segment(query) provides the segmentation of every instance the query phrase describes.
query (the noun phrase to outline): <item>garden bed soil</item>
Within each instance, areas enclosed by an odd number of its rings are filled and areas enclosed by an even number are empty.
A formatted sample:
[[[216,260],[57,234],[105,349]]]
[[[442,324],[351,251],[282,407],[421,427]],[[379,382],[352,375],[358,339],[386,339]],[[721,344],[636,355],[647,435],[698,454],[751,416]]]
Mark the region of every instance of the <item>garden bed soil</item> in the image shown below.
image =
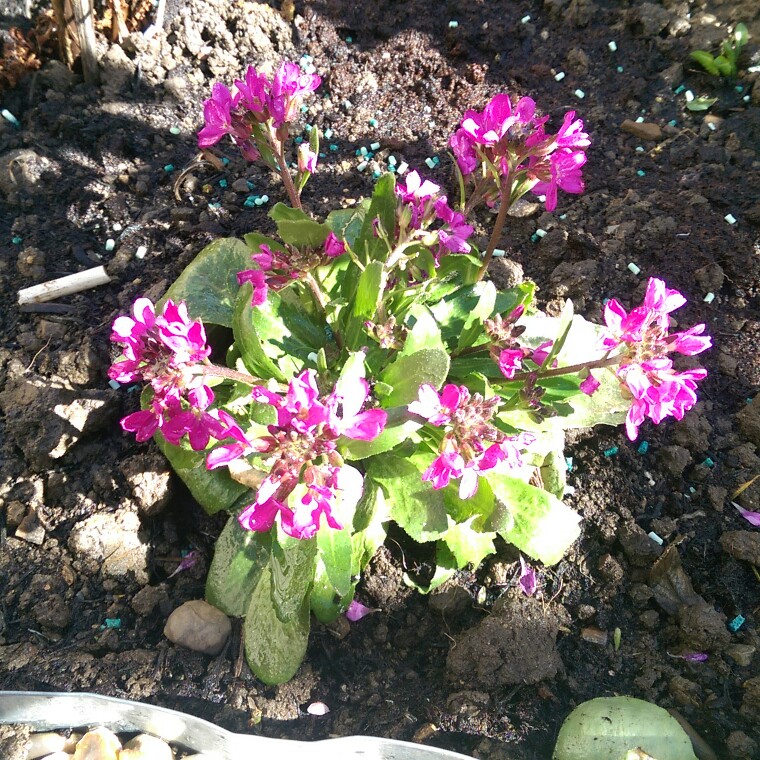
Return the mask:
[[[431,743],[486,758],[547,759],[563,718],[584,699],[616,694],[637,696],[678,710],[721,758],[760,757],[758,532],[730,505],[734,491],[760,474],[759,343],[760,333],[760,74],[746,72],[760,37],[760,7],[754,2],[446,2],[295,2],[294,17],[262,3],[191,0],[168,5],[165,29],[149,40],[138,34],[104,48],[102,87],[88,86],[53,60],[1,97],[21,128],[0,119],[1,446],[0,453],[0,689],[91,691],[179,708],[236,730],[303,739],[349,734],[372,734]],[[107,386],[110,323],[140,295],[158,298],[199,250],[215,238],[274,229],[266,211],[284,193],[271,176],[229,152],[227,166],[193,165],[202,104],[213,81],[232,82],[250,63],[260,67],[310,54],[324,84],[302,120],[334,131],[326,155],[304,194],[305,203],[317,216],[370,194],[373,174],[392,155],[455,192],[447,139],[468,106],[480,109],[495,92],[533,96],[556,125],[566,109],[576,109],[592,135],[584,196],[563,196],[554,215],[530,205],[509,221],[492,274],[499,284],[523,276],[537,282],[539,305],[554,313],[570,297],[580,312],[598,322],[605,297],[637,304],[649,276],[661,277],[690,300],[675,316],[684,326],[704,321],[716,347],[699,358],[709,370],[698,406],[680,423],[646,424],[633,444],[620,429],[603,427],[571,436],[570,504],[583,516],[582,535],[558,566],[538,569],[538,593],[530,600],[517,593],[518,554],[505,544],[493,558],[429,597],[410,591],[402,574],[425,571],[426,556],[393,530],[359,588],[358,599],[380,611],[354,624],[313,628],[306,661],[290,684],[267,688],[253,677],[242,659],[238,627],[219,657],[197,654],[170,644],[162,633],[167,614],[186,600],[200,598],[222,516],[206,517],[155,450],[120,432],[118,419],[138,407],[138,393]],[[103,264],[112,283],[59,301],[58,312],[30,314],[16,306],[17,289]],[[737,20],[745,20],[752,35],[738,80],[722,83],[687,62],[691,49],[713,49]],[[687,92],[719,98],[707,113],[685,110]],[[382,146],[366,171],[358,171],[355,150],[376,141]],[[759,509],[760,478],[736,497],[747,509]],[[173,574],[187,549],[201,556],[194,568]],[[477,219],[481,245],[492,220],[486,210]],[[273,199],[262,207],[243,205],[251,192]],[[331,709],[319,718],[304,711],[313,700]],[[688,652],[708,652],[706,663],[674,657]],[[434,155],[441,165],[427,171],[424,160]],[[641,117],[650,127],[620,127]],[[652,530],[665,541],[662,548],[646,536]],[[727,625],[739,616],[745,621],[734,633]]]

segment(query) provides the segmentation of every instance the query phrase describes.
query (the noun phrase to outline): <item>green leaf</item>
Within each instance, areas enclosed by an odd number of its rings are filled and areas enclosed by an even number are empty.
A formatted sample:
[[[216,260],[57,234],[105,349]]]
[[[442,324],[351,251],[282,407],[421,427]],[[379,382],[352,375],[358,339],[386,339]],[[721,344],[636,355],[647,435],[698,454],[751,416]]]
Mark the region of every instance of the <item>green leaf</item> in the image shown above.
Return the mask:
[[[294,614],[285,621],[279,617],[273,599],[272,570],[268,565],[262,573],[250,602],[243,626],[244,644],[247,662],[256,676],[266,684],[271,685],[285,683],[295,675],[306,653],[310,625],[309,604],[308,595],[303,597]]]
[[[389,253],[387,243],[375,235],[374,222],[377,218],[388,235],[393,235],[395,228],[395,219],[397,202],[395,192],[395,176],[389,172],[383,175],[376,183],[367,213],[363,221],[361,232],[354,247],[358,255],[366,262],[373,260],[385,261]]]
[[[532,486],[517,478],[491,471],[485,476],[495,494],[495,506],[487,527],[497,532],[506,540],[531,557],[549,566],[557,563],[580,534],[579,516],[556,497],[545,490]]]
[[[407,405],[418,398],[418,393],[420,385],[427,383],[438,389],[442,386],[447,376],[449,368],[449,356],[447,351],[438,348],[420,350],[410,355],[400,356],[385,369],[380,377],[381,381],[393,387],[393,391],[384,401],[384,406],[390,407]]]
[[[359,577],[384,541],[386,536],[385,525],[390,519],[388,505],[381,487],[366,476],[364,486],[364,492],[362,498],[357,506],[353,524],[352,545],[352,577]]]
[[[228,521],[215,543],[213,557],[206,581],[205,595],[208,602],[232,617],[242,617],[248,608],[251,597],[261,576],[269,561],[271,540],[268,532],[257,532],[244,530],[239,524],[237,516],[233,515]]]
[[[737,48],[741,49],[747,44],[749,37],[748,28],[742,21],[736,25],[733,34]]]
[[[260,340],[254,324],[254,311],[261,307],[252,307],[251,302],[253,288],[251,283],[244,283],[240,290],[235,307],[232,326],[235,343],[240,351],[245,368],[255,376],[266,379],[273,378],[281,382],[287,382],[288,379],[278,366],[267,354]]]
[[[317,534],[318,557],[324,565],[329,580],[336,592],[343,597],[351,591],[351,576],[352,546],[350,526],[339,530],[333,529],[324,524]]]
[[[494,497],[493,492],[487,480],[479,478],[478,489],[474,495],[466,499],[461,499],[458,494],[459,488],[459,482],[452,482],[442,490],[446,511],[455,522],[463,523],[474,517],[478,517],[478,522],[475,527],[480,531],[485,521],[494,510]]]
[[[688,110],[696,112],[708,110],[713,105],[717,102],[718,98],[699,97],[687,103],[686,107]]]
[[[573,322],[574,310],[573,304],[571,300],[567,299],[562,310],[557,327],[557,332],[543,365],[548,368],[552,367],[555,358],[560,355],[568,337]]]
[[[496,302],[497,291],[491,280],[478,282],[474,287],[475,294],[479,294],[479,300],[466,319],[457,344],[458,350],[474,345],[478,339],[484,334],[483,322],[492,315]]]
[[[435,540],[442,537],[448,529],[448,519],[441,490],[435,490],[426,482],[421,480],[422,472],[412,459],[405,459],[390,453],[386,453],[373,458],[368,465],[368,474],[374,482],[382,486],[390,509],[390,517],[404,529],[412,539],[421,542]]]
[[[424,349],[432,349],[447,350],[442,340],[440,328],[429,308],[421,304],[414,304],[409,310],[406,316],[407,335],[399,356],[408,356]]]
[[[646,753],[635,757],[650,757],[659,760],[696,760],[691,740],[679,723],[668,711],[654,704],[633,697],[617,696],[597,698],[587,701],[576,707],[563,723],[558,736],[553,755],[553,760],[593,760],[626,758],[629,751],[638,749]]]
[[[719,76],[720,74],[719,70],[715,62],[714,58],[709,52],[698,50],[690,53],[690,57],[698,63],[709,73],[715,76]]]
[[[154,436],[154,440],[161,451],[168,460],[175,472],[185,484],[195,499],[208,514],[213,514],[221,510],[229,508],[249,488],[231,479],[225,467],[207,471],[205,464],[206,452],[198,452],[169,444],[158,431]]]
[[[187,305],[189,315],[194,319],[200,319],[207,324],[216,324],[231,328],[236,298],[239,290],[237,279],[238,272],[251,268],[250,250],[247,245],[237,238],[221,238],[206,246],[184,270],[156,306],[161,308],[168,298],[175,302],[184,301]]]
[[[477,566],[486,557],[495,552],[493,540],[496,536],[495,532],[483,533],[473,528],[473,524],[478,518],[474,516],[464,523],[454,523],[450,526],[445,535],[441,540],[445,542],[455,559],[457,568],[461,569],[470,564]]]
[[[353,316],[363,321],[374,317],[382,296],[386,280],[382,262],[374,261],[369,263],[360,276],[353,306]]]
[[[314,582],[310,595],[310,608],[315,617],[323,624],[331,624],[346,609],[353,597],[356,584],[350,584],[349,592],[344,595],[338,594],[330,580],[325,565],[318,556]]]
[[[300,209],[293,208],[282,203],[277,203],[268,214],[277,224],[278,234],[284,242],[297,248],[319,248],[323,246],[330,229],[326,224],[319,223]]]
[[[324,325],[317,325],[299,300],[293,285],[277,293],[270,291],[266,303],[251,310],[252,325],[266,356],[279,367],[279,376],[271,375],[278,379],[287,378],[299,373],[309,361],[309,355],[327,345],[327,336]]]
[[[272,541],[270,566],[272,589],[272,600],[278,618],[285,622],[298,615],[302,600],[308,596],[314,576],[317,547],[316,539],[300,539],[290,538],[279,530],[277,539]]]
[[[721,75],[725,77],[730,77],[736,75],[736,68],[734,60],[734,50],[727,51],[727,55],[720,55],[715,58],[714,63]]]
[[[333,231],[336,236],[342,239],[353,249],[362,229],[369,202],[367,201],[352,208],[332,210],[328,215],[326,221],[327,226]]]
[[[436,543],[436,563],[434,575],[427,586],[421,585],[413,578],[408,573],[404,573],[403,578],[405,584],[423,594],[427,594],[433,591],[455,575],[458,569],[456,560],[452,552],[444,541],[441,540]]]

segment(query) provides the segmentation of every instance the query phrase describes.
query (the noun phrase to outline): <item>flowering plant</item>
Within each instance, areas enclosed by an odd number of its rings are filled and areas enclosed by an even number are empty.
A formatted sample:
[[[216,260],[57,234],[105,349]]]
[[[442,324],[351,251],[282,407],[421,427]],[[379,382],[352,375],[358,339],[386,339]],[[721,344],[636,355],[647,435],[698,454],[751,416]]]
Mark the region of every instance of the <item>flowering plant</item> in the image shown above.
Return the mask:
[[[574,315],[570,301],[559,318],[548,317],[533,307],[534,285],[528,282],[501,292],[484,277],[511,205],[528,191],[545,197],[547,210],[556,208],[559,190],[581,194],[589,136],[572,111],[553,135],[531,99],[496,95],[481,112],[467,111],[451,142],[461,188],[457,202],[415,171],[380,176],[371,198],[354,208],[336,209],[320,222],[303,210],[299,195],[318,162],[319,136],[316,126],[293,160],[288,134],[303,97],[319,86],[319,77],[285,62],[271,80],[251,68],[231,91],[217,83],[205,105],[199,145],[207,150],[228,135],[246,159],[262,161],[280,175],[291,204],[276,203],[270,214],[277,226],[278,240],[253,232],[241,239],[219,239],[200,252],[157,305],[139,297],[130,316],[115,319],[112,337],[124,350],[109,372],[116,382],[145,382],[141,408],[121,421],[141,442],[153,437],[200,504],[210,513],[225,509],[233,514],[218,540],[206,588],[207,599],[230,615],[243,617],[246,655],[255,674],[270,684],[293,676],[306,650],[311,614],[326,624],[348,609],[363,569],[384,540],[386,523],[393,521],[417,542],[435,542],[436,568],[428,579],[407,579],[429,590],[493,552],[497,534],[537,561],[555,564],[579,534],[579,517],[561,501],[565,490],[564,430],[623,421],[632,440],[645,419],[680,418],[696,401],[695,389],[706,370],[675,371],[670,354],[696,354],[711,346],[703,325],[671,334],[669,315],[686,300],[659,279],[650,279],[643,304],[628,311],[614,298],[605,305],[605,327]],[[482,203],[499,209],[484,256],[474,246],[468,217]],[[206,326],[226,327],[229,338],[208,342]]]

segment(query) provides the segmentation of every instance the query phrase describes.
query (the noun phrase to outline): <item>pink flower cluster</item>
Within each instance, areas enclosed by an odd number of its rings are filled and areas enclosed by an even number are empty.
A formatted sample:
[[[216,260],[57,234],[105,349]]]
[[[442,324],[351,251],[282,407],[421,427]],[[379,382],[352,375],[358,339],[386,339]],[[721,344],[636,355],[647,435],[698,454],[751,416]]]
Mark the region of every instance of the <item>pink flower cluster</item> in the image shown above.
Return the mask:
[[[342,436],[358,440],[374,440],[386,426],[387,413],[379,409],[362,410],[369,396],[369,385],[362,377],[351,381],[341,380],[330,395],[320,398],[315,370],[306,370],[290,381],[287,393],[283,396],[262,386],[254,386],[251,397],[256,401],[273,406],[277,413],[277,422],[268,427],[268,435],[251,440],[226,412],[220,412],[235,442],[217,447],[207,455],[207,467],[211,469],[228,464],[239,457],[255,453],[263,456],[267,475],[258,490],[254,501],[237,518],[244,529],[255,531],[269,531],[279,513],[281,527],[290,536],[301,539],[311,538],[318,531],[323,514],[329,526],[336,529],[344,527],[333,513],[339,498],[346,512],[351,512],[363,493],[363,478],[357,470],[343,463],[337,449],[337,441]]]
[[[209,356],[211,350],[206,344],[205,330],[201,322],[190,320],[185,303],[167,300],[162,315],[156,315],[154,305],[148,298],[138,298],[132,306],[133,317],[120,316],[113,322],[111,341],[123,345],[123,358],[111,365],[108,372],[110,378],[121,383],[148,381],[153,389],[153,396],[149,408],[128,415],[120,421],[124,431],[134,432],[138,441],[147,441],[158,429],[173,445],[178,445],[187,433],[192,449],[203,450],[212,436],[221,439],[226,437],[226,427],[213,412],[206,411],[214,399],[214,394],[203,381],[203,376],[192,370]]]
[[[537,194],[546,196],[546,209],[551,212],[557,205],[557,194],[559,189],[572,194],[581,194],[585,188],[580,171],[587,159],[584,149],[591,144],[581,119],[576,119],[574,111],[567,112],[557,135],[546,134],[544,127],[549,117],[537,117],[535,101],[524,96],[514,106],[508,94],[498,94],[487,104],[482,113],[472,110],[466,111],[460,126],[449,141],[462,174],[467,177],[474,174],[482,165],[496,186],[490,193],[491,203],[504,187],[513,188],[517,183]]]
[[[430,225],[437,221],[443,223],[436,231],[438,247],[437,258],[446,253],[468,253],[471,248],[467,241],[474,228],[466,222],[465,215],[449,207],[446,196],[441,195],[441,188],[431,181],[422,179],[417,171],[410,171],[404,183],[398,182],[395,189],[399,200],[398,216],[402,226],[414,231],[426,231]],[[400,234],[405,234],[406,229],[402,229]]]
[[[266,300],[269,289],[280,290],[293,281],[299,279],[311,269],[327,259],[332,259],[345,253],[345,244],[331,232],[327,235],[322,251],[312,256],[310,251],[290,252],[298,255],[293,256],[284,251],[278,250],[273,251],[267,244],[261,244],[258,251],[250,256],[257,268],[242,271],[237,274],[238,285],[249,281],[253,286],[252,307],[261,306]]]
[[[610,351],[619,351],[623,358],[616,370],[625,394],[631,397],[632,403],[626,418],[626,429],[629,440],[637,439],[639,427],[647,417],[657,424],[670,415],[679,420],[696,402],[696,383],[706,377],[707,370],[700,368],[677,372],[667,355],[674,352],[686,355],[695,355],[710,348],[712,344],[710,336],[704,335],[705,325],[700,324],[682,332],[668,333],[670,322],[668,314],[685,304],[686,300],[680,292],[667,288],[662,280],[650,277],[643,304],[627,312],[615,298],[606,303],[604,315],[607,329],[603,338],[603,346]]]
[[[228,134],[249,162],[258,159],[260,155],[253,138],[253,125],[269,123],[274,132],[294,120],[304,96],[316,90],[322,80],[317,74],[303,74],[297,64],[290,62],[283,62],[271,80],[250,66],[243,81],[237,79],[231,92],[223,83],[214,83],[211,97],[204,102],[204,127],[198,132],[198,143],[201,148],[209,148]]]
[[[521,451],[534,441],[534,436],[525,432],[511,438],[499,430],[489,421],[501,400],[497,395],[485,401],[479,394],[471,395],[466,386],[446,385],[440,395],[433,386],[426,384],[420,386],[418,400],[408,405],[409,412],[425,418],[429,424],[446,429],[438,454],[422,475],[422,479],[431,483],[434,489],[445,488],[451,479],[460,479],[459,496],[463,499],[469,498],[477,492],[479,475],[500,465],[510,468],[522,466]]]

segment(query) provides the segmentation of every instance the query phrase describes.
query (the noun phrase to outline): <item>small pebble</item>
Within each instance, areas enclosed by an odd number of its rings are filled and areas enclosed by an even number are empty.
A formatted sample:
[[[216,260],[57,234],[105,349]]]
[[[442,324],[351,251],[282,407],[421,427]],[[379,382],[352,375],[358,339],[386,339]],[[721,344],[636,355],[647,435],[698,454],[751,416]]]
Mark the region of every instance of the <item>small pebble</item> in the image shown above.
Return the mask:
[[[619,450],[617,446],[613,446],[609,448],[604,450],[603,453],[605,457],[609,457],[613,456],[617,454]]]
[[[617,70],[618,73],[623,73],[624,69],[623,66],[617,66],[616,70]]]
[[[202,600],[194,600],[185,603],[173,611],[167,620],[164,630],[164,635],[174,643],[192,650],[212,655],[216,655],[220,653],[231,633],[231,624],[229,619],[224,613]]]
[[[375,142],[371,143],[370,147],[372,151],[376,151],[380,149],[381,145],[379,142]]]
[[[21,125],[17,118],[9,111],[7,109],[3,109],[0,111],[0,115],[6,120],[14,126],[21,129]]]
[[[429,167],[427,168],[434,169],[435,167],[435,163],[432,158],[428,157],[425,160],[425,164]]]
[[[74,760],[118,760],[118,753],[121,748],[121,744],[117,736],[111,731],[105,728],[100,727],[86,733],[77,744],[74,756]]]
[[[172,135],[178,135],[181,133],[181,129],[176,126],[172,126],[169,130]]]
[[[574,95],[580,99],[586,98],[585,97],[585,92],[581,89],[577,89],[574,91]]]
[[[691,90],[686,90],[684,94],[685,98],[687,102],[691,102],[696,98]]]
[[[709,304],[713,302],[715,297],[715,293],[710,292],[708,293],[707,293],[703,300],[704,302]]]
[[[377,119],[373,118],[371,118],[368,123],[370,127],[374,127],[373,128],[378,126],[378,122]]]
[[[104,246],[106,251],[109,252],[113,251],[115,247],[115,240],[111,238],[108,238]]]
[[[664,542],[662,538],[656,533],[653,531],[647,534],[650,539],[659,545],[662,546]]]
[[[729,630],[735,633],[739,630],[745,621],[745,618],[741,615],[737,615],[734,619],[729,622],[728,625]]]
[[[724,220],[728,223],[732,225],[736,223],[737,221],[735,217],[731,214],[730,213],[726,215],[725,214]]]
[[[521,18],[521,22],[522,24],[526,24],[531,20],[531,16],[530,15],[526,15]]]
[[[617,45],[615,41],[610,41],[608,44],[608,49],[612,52],[616,52],[617,50]]]
[[[361,163],[356,166],[358,167],[356,167],[359,172],[363,172],[367,167],[368,166],[368,162],[366,161],[362,161]]]
[[[170,172],[174,171],[175,168],[173,164],[166,164],[163,168],[165,172],[169,173]]]
[[[454,20],[450,20],[448,24],[449,28],[457,28],[459,24],[458,21]]]
[[[558,82],[562,81],[565,77],[566,76],[565,72],[561,71],[554,75],[555,80]]]
[[[640,169],[636,172],[639,177],[643,177],[647,174],[646,173],[645,171]]]
[[[637,452],[642,455],[646,454],[649,448],[649,442],[647,441],[642,441],[639,445],[637,449]]]
[[[163,740],[148,734],[140,734],[129,741],[125,744],[119,755],[119,760],[173,760],[173,752],[169,745]]]
[[[595,627],[586,627],[581,630],[581,636],[583,640],[600,646],[606,646],[608,638],[607,632]]]
[[[400,176],[401,175],[405,174],[409,167],[408,166],[407,162],[403,161],[398,167],[397,172]]]
[[[27,752],[27,760],[34,760],[54,753],[63,752],[67,746],[67,741],[65,737],[55,732],[44,732],[30,734]]]
[[[146,246],[142,245],[140,246],[139,246],[135,253],[135,257],[138,259],[144,259],[147,254],[148,250]]]

